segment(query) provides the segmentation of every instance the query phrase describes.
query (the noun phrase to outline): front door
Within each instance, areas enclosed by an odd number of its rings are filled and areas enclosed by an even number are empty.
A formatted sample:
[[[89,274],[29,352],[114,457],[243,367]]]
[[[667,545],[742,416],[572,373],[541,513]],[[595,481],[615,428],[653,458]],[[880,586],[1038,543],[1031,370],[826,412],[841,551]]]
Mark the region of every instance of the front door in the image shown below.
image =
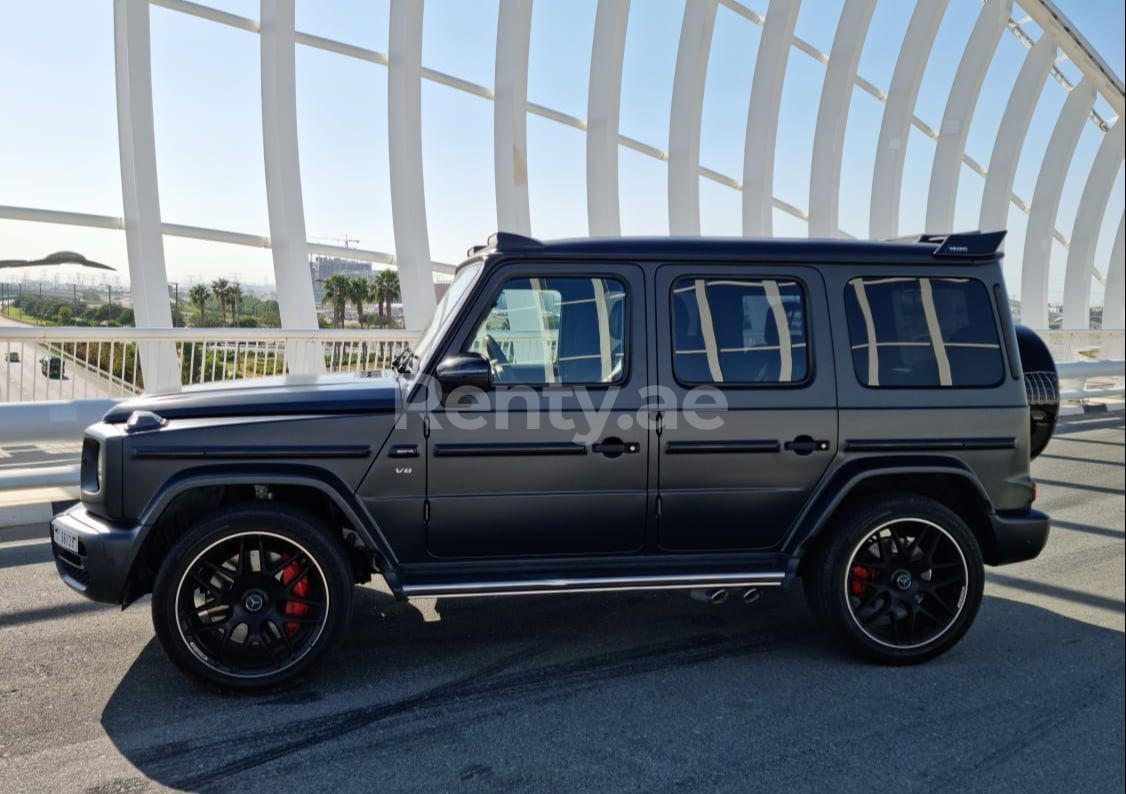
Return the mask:
[[[645,284],[639,267],[538,264],[501,266],[482,287],[481,311],[468,314],[444,353],[477,352],[489,358],[495,384],[491,392],[450,399],[431,410],[427,445],[427,543],[430,554],[439,558],[480,558],[625,553],[641,549],[646,525],[648,429],[638,425],[647,373],[645,350]]]
[[[832,347],[823,282],[815,269],[796,267],[774,270],[758,266],[689,267],[667,264],[657,270],[658,379],[664,403],[658,451],[658,535],[661,548],[672,551],[769,550],[777,547],[834,455],[837,447],[837,415]]]

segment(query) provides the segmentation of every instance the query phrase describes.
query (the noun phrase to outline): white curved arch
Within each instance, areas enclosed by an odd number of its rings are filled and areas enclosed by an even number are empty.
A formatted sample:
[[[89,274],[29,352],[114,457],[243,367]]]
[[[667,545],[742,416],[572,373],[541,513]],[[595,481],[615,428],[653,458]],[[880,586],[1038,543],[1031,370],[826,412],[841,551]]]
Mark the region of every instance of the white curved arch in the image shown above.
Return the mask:
[[[296,99],[294,4],[283,0],[260,0],[261,33],[260,42],[263,150],[270,243],[282,328],[313,329],[318,328],[314,294],[311,283],[299,161]],[[318,347],[294,342],[287,346],[287,368],[292,374],[324,370],[324,360]]]
[[[1045,32],[1028,53],[1020,70],[1005,108],[989,162],[979,217],[979,228],[984,231],[996,231],[1007,228],[1008,212],[1016,170],[1036,105],[1055,59],[1056,49],[1055,37]]]
[[[1113,185],[1122,161],[1126,127],[1120,119],[1111,130],[1105,133],[1092,164],[1078,207],[1066,263],[1063,311],[1063,329],[1088,329],[1090,324],[1090,302],[1092,271],[1098,237]]]
[[[742,229],[744,236],[768,236],[772,233],[773,189],[774,164],[780,104],[791,43],[801,0],[771,0],[760,37],[748,110],[743,169],[742,198]]]
[[[668,161],[668,196],[669,232],[673,235],[700,235],[699,187],[701,119],[707,65],[718,0],[694,0],[686,4],[681,30],[671,104]]]
[[[528,188],[526,123],[527,117],[527,90],[532,0],[501,0],[499,8],[494,83],[494,170],[498,229],[529,236],[531,230]]]
[[[172,328],[172,318],[169,303],[158,188],[152,92],[149,11],[148,0],[115,0],[113,8],[117,115],[124,226],[136,325],[151,328]],[[180,374],[174,346],[170,343],[144,343],[139,350],[146,387],[152,390],[179,390]]]
[[[910,20],[893,73],[880,128],[873,174],[870,209],[869,236],[873,239],[888,239],[897,236],[903,173],[911,120],[925,68],[931,53],[937,32],[949,0],[919,0]]]
[[[1083,125],[1094,103],[1095,89],[1091,80],[1086,78],[1068,94],[1048,144],[1037,180],[1029,213],[1022,264],[1021,297],[1021,322],[1037,330],[1048,329],[1048,311],[1047,300],[1052,234],[1064,183]]]
[[[875,5],[875,0],[846,0],[831,50],[824,80],[814,135],[809,198],[809,237],[836,237],[840,234],[838,221],[840,177],[844,137],[858,62]]]
[[[626,36],[631,0],[599,0],[596,13],[589,82],[586,154],[588,232],[593,236],[620,236],[620,222],[618,145],[622,77]]]
[[[986,0],[977,20],[957,69],[939,131],[929,187],[925,226],[926,233],[944,233],[952,231],[957,191],[968,132],[988,67],[993,57],[1011,10],[1012,0]]]
[[[1126,316],[1124,316],[1124,305],[1126,305],[1126,213],[1121,218],[1115,239],[1107,271],[1105,291],[1103,321],[1102,325],[1103,329],[1120,330],[1126,327]]]
[[[436,305],[431,266],[424,191],[421,128],[421,59],[423,4],[410,0],[391,0],[390,13],[388,67],[389,168],[393,225],[398,269],[407,327],[423,328],[430,319]]]

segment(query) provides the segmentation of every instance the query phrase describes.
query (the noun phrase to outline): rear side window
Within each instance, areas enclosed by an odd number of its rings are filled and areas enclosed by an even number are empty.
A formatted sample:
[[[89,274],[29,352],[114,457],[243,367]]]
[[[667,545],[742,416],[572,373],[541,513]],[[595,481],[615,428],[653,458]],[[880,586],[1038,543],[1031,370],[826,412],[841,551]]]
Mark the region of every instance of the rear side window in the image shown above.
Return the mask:
[[[683,278],[674,282],[672,295],[674,369],[677,379],[684,383],[750,385],[795,384],[806,380],[808,373],[808,355],[804,296],[800,284],[793,280],[771,279]]]
[[[1003,378],[1003,363],[993,308],[984,285],[975,280],[958,278],[873,277],[850,279],[844,296],[853,363],[858,380],[868,387],[903,388],[985,387],[997,385]]]

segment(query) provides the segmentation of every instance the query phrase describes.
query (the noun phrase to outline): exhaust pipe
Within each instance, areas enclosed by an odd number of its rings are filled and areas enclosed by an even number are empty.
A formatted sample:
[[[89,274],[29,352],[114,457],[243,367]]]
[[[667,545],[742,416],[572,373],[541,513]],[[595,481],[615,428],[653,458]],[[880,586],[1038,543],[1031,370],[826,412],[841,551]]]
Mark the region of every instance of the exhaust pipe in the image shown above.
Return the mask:
[[[744,591],[742,595],[742,600],[745,605],[750,605],[756,602],[759,598],[762,592],[757,588],[752,587]]]
[[[727,601],[729,594],[727,589],[722,588],[718,589],[694,589],[690,591],[690,596],[695,600],[714,605],[719,605]]]

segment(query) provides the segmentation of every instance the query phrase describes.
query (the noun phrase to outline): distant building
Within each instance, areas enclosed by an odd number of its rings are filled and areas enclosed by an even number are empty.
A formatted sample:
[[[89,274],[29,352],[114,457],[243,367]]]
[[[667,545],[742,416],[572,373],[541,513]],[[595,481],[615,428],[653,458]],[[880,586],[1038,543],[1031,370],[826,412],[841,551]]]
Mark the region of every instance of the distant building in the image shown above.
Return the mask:
[[[309,264],[315,300],[318,305],[322,302],[324,295],[323,281],[333,275],[340,274],[351,276],[360,276],[370,280],[373,271],[370,263],[336,257],[318,256],[311,259]]]

